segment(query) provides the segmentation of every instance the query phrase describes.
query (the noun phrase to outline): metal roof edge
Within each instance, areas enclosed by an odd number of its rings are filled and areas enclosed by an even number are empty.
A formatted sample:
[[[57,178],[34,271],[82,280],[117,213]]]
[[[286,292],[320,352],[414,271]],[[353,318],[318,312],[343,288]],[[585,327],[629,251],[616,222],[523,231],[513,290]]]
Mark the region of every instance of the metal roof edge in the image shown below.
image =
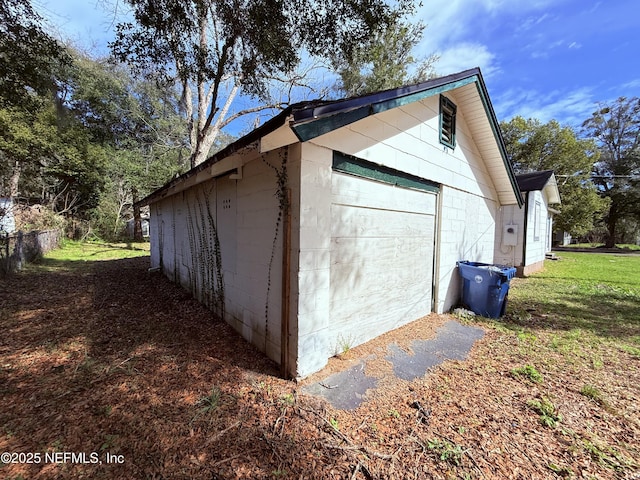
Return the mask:
[[[295,110],[293,114],[292,129],[301,141],[307,141],[371,115],[455,89],[475,81],[480,72],[479,67],[414,84],[335,101],[322,103]]]
[[[184,182],[188,179],[202,172],[216,163],[259,140],[263,136],[273,131],[285,123],[287,118],[293,109],[294,105],[288,107],[259,127],[253,130],[239,139],[217,152],[202,163],[192,168],[188,171],[177,177],[176,177],[165,184],[134,204],[137,207],[148,205],[164,197],[164,193]]]

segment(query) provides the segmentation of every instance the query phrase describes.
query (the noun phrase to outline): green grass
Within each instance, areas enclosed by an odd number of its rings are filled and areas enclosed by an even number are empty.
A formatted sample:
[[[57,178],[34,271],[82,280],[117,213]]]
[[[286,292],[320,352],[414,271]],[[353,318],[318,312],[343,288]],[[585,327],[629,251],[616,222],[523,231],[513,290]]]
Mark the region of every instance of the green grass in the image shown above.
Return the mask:
[[[554,341],[559,349],[568,348],[576,341],[583,342],[594,336],[604,339],[619,340],[624,348],[632,351],[640,347],[640,256],[568,252],[561,252],[559,261],[546,261],[544,270],[523,281],[524,288],[518,288],[518,280],[514,280],[509,295],[508,315],[505,320],[521,327],[531,326],[534,321],[537,326],[548,327],[566,332]],[[536,316],[532,319],[528,312],[536,312]]]
[[[149,243],[111,243],[89,242],[81,242],[69,240],[65,240],[60,248],[47,253],[38,263],[40,268],[51,269],[63,268],[64,269],[72,269],[80,266],[86,262],[114,260],[131,258],[149,255]]]

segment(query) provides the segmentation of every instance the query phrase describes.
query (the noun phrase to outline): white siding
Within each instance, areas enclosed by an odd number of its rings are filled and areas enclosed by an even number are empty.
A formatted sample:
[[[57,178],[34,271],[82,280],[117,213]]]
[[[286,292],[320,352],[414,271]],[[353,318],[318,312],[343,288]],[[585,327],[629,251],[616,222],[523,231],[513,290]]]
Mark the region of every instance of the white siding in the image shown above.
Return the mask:
[[[494,184],[483,161],[465,120],[465,112],[458,108],[457,121],[457,147],[452,150],[439,143],[439,97],[435,96],[427,99],[371,116],[345,127],[321,136],[311,142],[430,180],[459,189],[480,197],[497,201],[497,195]],[[447,96],[456,103],[456,96],[449,92]]]
[[[224,319],[249,341],[265,352],[276,361],[280,361],[280,326],[282,270],[282,225],[277,230],[278,238],[274,240],[279,213],[275,171],[260,159],[244,164],[242,180],[231,180],[228,174],[208,181],[151,205],[151,267],[160,267],[167,277],[191,291],[197,299],[218,311],[215,293],[224,291]],[[272,165],[279,166],[281,161],[280,151],[275,151],[266,156]],[[219,242],[219,259],[215,250],[215,233]],[[218,273],[224,282],[220,290]]]
[[[524,207],[519,207],[515,205],[508,205],[501,208],[500,214],[496,223],[496,234],[495,263],[513,266],[523,266],[523,256],[525,225],[524,216]],[[507,226],[514,226],[517,230],[517,241],[516,245],[507,245],[505,241],[505,235],[504,228]]]
[[[536,267],[532,270],[525,268],[544,261],[545,255],[551,249],[551,239],[553,222],[552,215],[548,210],[548,204],[546,196],[542,191],[525,192],[526,200],[526,206],[519,208],[515,206],[508,206],[502,207],[496,229],[496,235],[495,262],[524,268],[520,273],[535,271]],[[517,225],[518,229],[517,246],[510,246],[504,245],[503,237],[505,225]],[[525,213],[527,217],[525,222]]]
[[[456,262],[462,260],[490,263],[494,262],[495,228],[498,206],[494,200],[480,197],[451,187],[443,186],[442,191],[442,213],[441,218],[439,267],[437,312],[441,313],[449,310],[459,302],[461,291],[461,280],[456,269]]]
[[[544,260],[547,249],[547,223],[548,209],[545,197],[541,191],[528,192],[528,206],[527,233],[525,259],[524,266],[530,265]]]
[[[369,161],[409,173],[443,185],[441,193],[442,211],[440,222],[440,242],[438,292],[436,311],[440,313],[451,309],[458,301],[460,285],[455,262],[462,260],[480,261],[489,263],[494,262],[495,234],[499,202],[495,186],[477,146],[476,141],[495,142],[494,137],[478,139],[473,138],[463,110],[459,108],[457,115],[456,148],[452,150],[439,143],[439,97],[436,96],[368,117],[351,125],[316,138],[313,142]],[[446,94],[455,103],[459,102],[452,91]]]

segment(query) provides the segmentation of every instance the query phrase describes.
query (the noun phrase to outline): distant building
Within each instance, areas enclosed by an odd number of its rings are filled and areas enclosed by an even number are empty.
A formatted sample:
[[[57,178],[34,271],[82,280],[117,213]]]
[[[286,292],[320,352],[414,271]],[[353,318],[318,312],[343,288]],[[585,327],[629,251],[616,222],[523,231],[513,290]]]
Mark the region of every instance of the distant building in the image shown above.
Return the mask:
[[[561,204],[557,182],[553,171],[548,170],[539,172],[533,172],[515,176],[519,189],[523,195],[525,202],[522,207],[510,205],[504,206],[501,211],[502,231],[497,240],[495,256],[497,263],[516,266],[519,276],[525,276],[543,269],[546,254],[551,251],[553,236],[553,216],[559,212],[550,206]]]

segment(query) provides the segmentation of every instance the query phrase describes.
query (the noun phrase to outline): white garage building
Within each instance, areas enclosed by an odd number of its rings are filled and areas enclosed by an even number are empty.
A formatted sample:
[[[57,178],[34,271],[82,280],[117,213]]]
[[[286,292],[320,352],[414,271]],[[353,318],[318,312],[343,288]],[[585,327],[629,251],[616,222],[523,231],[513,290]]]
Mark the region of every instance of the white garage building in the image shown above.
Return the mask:
[[[501,207],[523,205],[480,70],[474,69],[422,83],[345,100],[309,102],[293,105],[257,129],[144,199],[140,205],[150,205],[151,266],[192,291],[247,339],[280,364],[285,377],[304,377],[322,368],[342,341],[354,346],[433,312],[445,312],[459,301],[460,281],[455,267],[458,260],[493,262]]]

